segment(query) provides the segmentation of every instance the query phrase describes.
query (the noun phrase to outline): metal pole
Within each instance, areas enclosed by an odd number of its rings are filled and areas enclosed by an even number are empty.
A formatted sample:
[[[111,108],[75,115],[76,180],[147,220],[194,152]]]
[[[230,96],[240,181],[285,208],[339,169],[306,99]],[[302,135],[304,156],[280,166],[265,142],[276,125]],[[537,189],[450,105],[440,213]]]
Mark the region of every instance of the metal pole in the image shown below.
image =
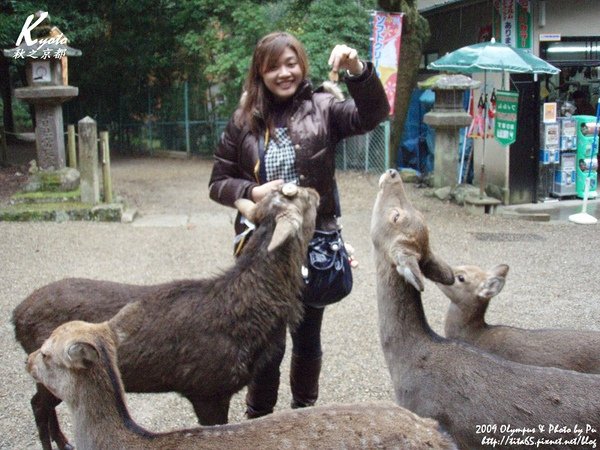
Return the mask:
[[[152,156],[153,153],[152,133],[151,112],[151,99],[150,88],[148,88],[148,115],[147,119],[148,135],[149,147],[149,151]]]
[[[386,167],[383,169],[388,169],[394,167],[395,163],[392,166],[392,154],[390,142],[391,136],[390,123],[389,119],[383,122],[384,130],[384,144],[385,148],[386,162],[385,161]]]
[[[484,112],[483,131],[482,154],[482,158],[480,176],[480,198],[484,198],[485,188],[484,184],[485,182],[485,153],[487,130],[487,118],[488,112],[487,97],[486,99],[487,93],[486,85],[487,81],[487,71],[484,71],[484,84],[483,88],[484,94]]]
[[[370,143],[370,132],[366,134],[366,139],[365,158],[365,172],[368,172],[369,168],[369,161]]]
[[[188,159],[191,155],[190,142],[189,115],[188,91],[188,82],[187,79],[184,83],[184,98],[185,130],[186,152]]]
[[[463,170],[466,170],[465,166],[464,168],[465,162],[466,144],[468,136],[468,132],[469,126],[464,128],[464,133],[462,146],[461,159],[459,169],[458,180],[458,184],[462,184],[463,174]],[[473,91],[471,90],[468,97],[468,105],[467,109],[470,110],[471,100],[472,102]]]

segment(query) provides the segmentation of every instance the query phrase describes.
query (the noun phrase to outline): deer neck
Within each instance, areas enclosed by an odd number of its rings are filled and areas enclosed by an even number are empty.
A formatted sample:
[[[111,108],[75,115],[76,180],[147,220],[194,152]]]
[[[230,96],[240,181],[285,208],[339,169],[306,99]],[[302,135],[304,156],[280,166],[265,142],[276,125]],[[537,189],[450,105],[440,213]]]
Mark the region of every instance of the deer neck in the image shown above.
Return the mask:
[[[89,450],[105,448],[144,448],[145,446],[142,441],[146,441],[154,435],[137,425],[130,416],[125,402],[123,386],[114,363],[106,359],[108,355],[104,354],[104,367],[99,366],[92,369],[93,373],[85,374],[73,386],[79,394],[74,401],[68,403],[74,422],[76,449],[81,450]],[[131,444],[140,441],[137,447]]]
[[[302,261],[297,256],[306,254],[305,244],[297,239],[291,239],[269,254],[264,248],[258,249],[260,256],[251,251],[245,252],[238,259],[236,266],[232,271],[236,278],[223,280],[223,292],[233,291],[233,295],[226,295],[230,302],[234,302],[239,296],[238,290],[246,292],[261,292],[261,295],[254,296],[252,303],[247,305],[246,309],[239,309],[239,305],[235,305],[240,315],[237,320],[251,321],[254,314],[259,313],[261,320],[263,320],[264,311],[269,311],[271,316],[280,320],[287,320],[294,326],[300,321],[303,313],[303,307],[300,301],[300,294],[304,283],[301,274]]]
[[[407,358],[414,354],[413,350],[417,347],[422,348],[423,344],[438,336],[431,330],[426,320],[420,294],[414,287],[405,282],[392,265],[378,262],[377,273],[377,290],[379,323],[381,343],[389,365],[389,359],[398,359],[397,363],[404,365]],[[382,261],[382,257],[377,260]]]
[[[487,327],[484,317],[488,304],[487,302],[478,299],[477,307],[466,310],[461,309],[458,305],[451,303],[449,307],[445,323],[445,329],[446,335],[455,338],[475,335]]]

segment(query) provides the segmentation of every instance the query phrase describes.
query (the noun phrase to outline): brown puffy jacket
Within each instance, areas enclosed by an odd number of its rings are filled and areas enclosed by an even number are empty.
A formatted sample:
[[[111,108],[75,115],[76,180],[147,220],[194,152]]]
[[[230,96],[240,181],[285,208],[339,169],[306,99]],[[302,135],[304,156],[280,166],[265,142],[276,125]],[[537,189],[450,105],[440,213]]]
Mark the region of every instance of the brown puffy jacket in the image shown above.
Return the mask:
[[[335,176],[335,149],[338,142],[347,137],[368,132],[376,127],[389,114],[389,105],[382,85],[371,63],[367,63],[366,71],[358,77],[347,77],[345,81],[352,98],[344,101],[339,101],[330,93],[313,91],[308,81],[301,85],[293,100],[293,110],[287,125],[290,138],[296,150],[296,165],[300,186],[316,188],[321,197],[317,220],[317,228],[331,229],[340,213]],[[251,190],[259,184],[259,145],[264,145],[262,136],[255,136],[246,127],[238,128],[232,118],[226,127],[214,156],[214,164],[209,184],[210,198],[226,206],[233,206],[234,201],[240,198],[251,198]]]

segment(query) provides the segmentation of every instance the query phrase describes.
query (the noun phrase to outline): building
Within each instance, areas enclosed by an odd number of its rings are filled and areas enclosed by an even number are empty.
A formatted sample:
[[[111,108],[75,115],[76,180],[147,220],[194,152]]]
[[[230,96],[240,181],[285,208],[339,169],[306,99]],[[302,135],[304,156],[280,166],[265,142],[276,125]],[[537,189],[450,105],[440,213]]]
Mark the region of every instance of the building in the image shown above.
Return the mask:
[[[545,200],[550,197],[563,198],[553,188],[556,172],[561,169],[560,148],[557,154],[550,153],[557,161],[548,163],[548,154],[540,151],[545,147],[546,131],[552,131],[544,122],[544,104],[554,104],[558,124],[561,117],[579,113],[574,110],[575,97],[581,92],[589,104],[584,114],[594,114],[600,91],[600,23],[597,19],[600,7],[599,0],[419,0],[419,12],[430,22],[431,38],[423,53],[422,77],[432,75],[425,68],[428,63],[458,48],[495,37],[497,41],[524,48],[561,69],[559,75],[487,74],[486,92],[502,89],[520,92],[516,142],[506,147],[499,144],[493,139],[487,139],[484,160],[487,182],[497,187],[505,204],[528,203]],[[479,139],[475,145],[474,168],[477,173],[482,161],[482,143]],[[483,81],[483,74],[474,74],[473,78]],[[547,112],[553,109],[546,105]]]

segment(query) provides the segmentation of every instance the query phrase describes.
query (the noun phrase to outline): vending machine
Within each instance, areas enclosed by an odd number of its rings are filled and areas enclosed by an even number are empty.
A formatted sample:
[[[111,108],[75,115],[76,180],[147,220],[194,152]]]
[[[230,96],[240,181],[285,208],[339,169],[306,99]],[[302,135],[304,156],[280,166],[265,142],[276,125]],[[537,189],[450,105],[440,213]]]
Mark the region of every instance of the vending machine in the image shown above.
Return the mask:
[[[558,165],[554,169],[554,181],[552,191],[552,195],[559,198],[572,196],[576,196],[576,162],[577,140],[577,133],[576,120],[570,117],[562,117],[558,119],[560,126],[560,138],[559,149],[560,153]]]
[[[540,124],[540,144],[537,193],[538,201],[544,202],[557,200],[551,199],[550,195],[553,190],[553,182],[555,174],[555,165],[559,163],[560,149],[560,122],[550,122]]]
[[[576,195],[580,198],[584,198],[586,179],[590,177],[590,185],[588,198],[596,198],[598,158],[598,139],[597,137],[596,148],[592,148],[593,146],[596,118],[593,116],[581,116],[572,116],[576,120],[577,136],[576,167]]]

